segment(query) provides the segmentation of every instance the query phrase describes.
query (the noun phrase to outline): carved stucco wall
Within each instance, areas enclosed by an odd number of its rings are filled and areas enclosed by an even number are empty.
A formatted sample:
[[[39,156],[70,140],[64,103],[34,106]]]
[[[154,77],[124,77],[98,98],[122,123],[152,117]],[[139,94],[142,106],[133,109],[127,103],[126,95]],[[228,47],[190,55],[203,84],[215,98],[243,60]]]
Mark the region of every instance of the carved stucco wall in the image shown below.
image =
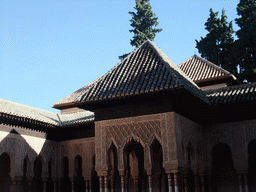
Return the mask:
[[[175,119],[176,125],[175,125],[177,132],[177,148],[179,164],[179,169],[180,167],[181,171],[187,168],[188,166],[188,147],[190,151],[191,164],[191,167],[194,172],[196,172],[204,170],[204,141],[202,140],[203,136],[202,135],[202,130],[203,132],[201,125],[187,118],[176,113],[175,114]]]
[[[93,137],[94,138],[89,138],[79,139],[75,140],[63,141],[59,143],[59,157],[60,155],[59,162],[59,177],[61,177],[62,171],[62,158],[66,156],[69,160],[69,174],[70,178],[74,178],[75,162],[75,157],[79,154],[82,158],[82,162],[83,176],[85,180],[91,180],[91,173],[93,166],[93,157],[95,154],[95,138]]]
[[[55,168],[57,163],[57,155],[58,143],[54,141],[46,140],[46,133],[30,130],[23,127],[13,126],[2,124],[0,124],[0,155],[6,152],[10,156],[11,164],[11,177],[23,177],[23,167],[24,159],[27,158],[28,162],[28,171],[27,176],[33,177],[33,166],[35,158],[38,156],[41,158],[42,162],[43,170],[42,177],[48,177],[48,167],[47,165],[49,160],[52,159],[53,166],[52,175],[54,178],[58,172]]]
[[[218,124],[205,126],[204,131],[204,140],[206,141],[207,149],[208,149],[206,155],[208,166],[210,169],[211,167],[211,162],[212,160],[211,151],[214,146],[219,143],[224,143],[228,145],[231,149],[235,168],[239,171],[246,171],[248,166],[248,146],[249,142],[256,138],[256,120],[245,120],[247,121],[243,121],[228,123]]]
[[[163,161],[164,167],[171,167],[176,170],[177,166],[177,161],[176,138],[176,134],[174,118],[174,112],[170,112],[168,113],[164,113],[158,114],[124,118],[108,120],[100,121],[95,122],[95,140],[96,162],[96,170],[99,172],[108,170],[107,158],[108,150],[112,143],[114,144],[117,149],[118,161],[118,169],[123,171],[124,167],[124,159],[123,152],[124,148],[129,141],[134,140],[141,144],[144,150],[144,165],[146,170],[150,170],[151,168],[150,147],[155,138],[157,139],[162,146],[163,150]]]

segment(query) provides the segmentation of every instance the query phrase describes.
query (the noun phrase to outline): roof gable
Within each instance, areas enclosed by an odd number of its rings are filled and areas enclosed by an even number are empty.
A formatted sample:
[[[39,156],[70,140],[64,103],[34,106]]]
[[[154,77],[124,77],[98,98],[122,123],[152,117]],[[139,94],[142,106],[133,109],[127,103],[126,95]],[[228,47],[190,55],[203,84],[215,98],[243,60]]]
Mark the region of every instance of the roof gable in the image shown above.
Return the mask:
[[[187,90],[204,101],[209,102],[205,95],[196,84],[185,75],[162,51],[149,40],[148,40],[131,53],[107,73],[95,81],[89,84],[63,99],[54,104],[54,108],[60,108],[70,106],[78,105],[85,102],[94,102],[100,100],[106,100],[121,97],[147,93],[165,89],[172,89],[176,87],[183,88]]]
[[[196,55],[191,57],[190,58],[183,62],[179,65],[178,66],[186,75],[196,83],[204,82],[212,80],[221,79],[229,77],[232,77],[234,81],[235,79],[236,81],[236,77],[226,70],[216,65],[211,62],[204,59]]]

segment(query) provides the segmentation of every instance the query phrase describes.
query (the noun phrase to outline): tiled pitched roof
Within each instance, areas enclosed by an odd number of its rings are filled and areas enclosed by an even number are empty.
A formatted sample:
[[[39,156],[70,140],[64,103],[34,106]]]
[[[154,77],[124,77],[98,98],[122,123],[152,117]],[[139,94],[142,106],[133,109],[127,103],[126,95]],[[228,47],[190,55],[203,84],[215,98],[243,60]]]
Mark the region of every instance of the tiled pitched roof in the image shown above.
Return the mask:
[[[67,106],[79,105],[80,103],[87,102],[93,102],[99,100],[105,100],[132,95],[140,94],[165,89],[172,89],[176,87],[184,88],[199,98],[206,102],[209,102],[205,95],[196,84],[181,71],[158,47],[154,45],[151,41],[148,40],[130,54],[107,73],[95,81],[89,84],[63,99],[54,104],[54,108],[61,108]]]
[[[183,62],[179,65],[178,66],[186,75],[196,83],[212,80],[225,78],[230,77],[232,77],[235,81],[236,79],[236,77],[229,72],[218,66],[196,55],[191,57],[190,58]]]
[[[70,113],[62,114],[58,114],[59,118],[60,118],[61,126],[71,126],[81,124],[86,122],[93,121],[94,119],[94,113],[89,111],[85,111],[81,112]]]
[[[59,120],[56,113],[43,110],[28,106],[5,100],[1,99],[0,100],[0,113],[4,114],[18,117],[23,118],[25,118],[38,121],[56,126],[60,125],[59,124]]]
[[[53,112],[47,111],[41,109],[35,108],[17,103],[1,99],[0,100],[0,117],[9,118],[10,118],[17,121],[22,121],[30,123],[36,123],[31,121],[32,120],[36,121],[41,122],[45,125],[50,125],[51,127],[62,126],[68,126],[80,124],[85,123],[89,121],[93,121],[94,119],[94,113],[89,111],[81,111],[73,113],[62,114],[58,114]]]
[[[204,92],[208,95],[207,96],[211,102],[212,103],[216,105],[219,104],[225,104],[241,102],[253,100],[256,100],[256,83],[253,83],[249,84],[245,84],[234,86],[226,87],[218,89],[208,90]]]

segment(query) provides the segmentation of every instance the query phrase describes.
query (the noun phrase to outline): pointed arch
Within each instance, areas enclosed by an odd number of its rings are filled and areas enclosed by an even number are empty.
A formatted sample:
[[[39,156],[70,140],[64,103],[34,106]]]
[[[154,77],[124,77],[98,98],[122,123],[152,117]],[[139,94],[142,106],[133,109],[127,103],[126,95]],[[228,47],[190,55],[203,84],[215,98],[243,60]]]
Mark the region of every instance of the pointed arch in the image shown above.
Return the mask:
[[[85,182],[83,176],[83,172],[82,167],[83,169],[82,163],[83,165],[82,158],[80,155],[77,155],[75,158],[74,164],[75,162],[74,170],[75,168],[74,173],[75,180],[74,183],[74,192],[85,191]]]
[[[152,165],[152,190],[155,191],[167,191],[168,184],[167,181],[167,176],[163,167],[163,151],[162,146],[158,140],[159,139],[155,138],[150,146],[151,159]]]
[[[69,175],[69,160],[67,156],[65,156],[62,158],[61,167],[62,175],[61,180],[61,184],[60,188],[62,192],[63,191],[71,192],[71,188],[72,189],[70,180]]]
[[[128,185],[127,183],[128,190],[126,191],[141,191],[145,186],[145,180],[144,180],[146,172],[145,173],[144,162],[144,150],[145,144],[143,147],[142,145],[138,140],[134,140],[131,136],[128,141],[127,139],[126,141],[127,143],[124,148],[124,155],[125,163],[126,175],[128,179]]]
[[[0,174],[0,191],[6,192],[9,191],[10,185],[11,187],[11,179],[10,175],[11,171],[11,159],[9,155],[7,155],[9,154],[5,152],[0,155],[0,171],[1,169]]]
[[[107,150],[109,150],[112,145],[113,144],[116,148],[117,150],[119,148],[114,138],[113,137],[109,138],[110,142],[109,140],[107,147]]]
[[[150,147],[152,145],[155,140],[157,140],[161,146],[163,146],[162,143],[162,141],[158,134],[154,133],[152,138],[150,140],[148,144]]]
[[[140,145],[144,148],[143,149],[145,148],[145,144],[140,137],[137,136],[132,133],[132,134],[129,135],[124,142],[121,147],[122,150],[124,150],[126,146],[135,141],[140,144],[142,144]]]
[[[40,155],[36,157],[34,161],[34,165],[33,168],[34,166],[33,172],[34,170],[33,185],[33,191],[36,192],[42,192],[43,186],[42,178],[43,168],[43,160],[41,156]]]
[[[219,143],[214,146],[213,146],[211,151],[212,153],[212,177],[211,186],[213,186],[213,190],[216,191],[232,191],[237,192],[239,191],[237,174],[234,165],[231,149],[227,144],[223,143]]]

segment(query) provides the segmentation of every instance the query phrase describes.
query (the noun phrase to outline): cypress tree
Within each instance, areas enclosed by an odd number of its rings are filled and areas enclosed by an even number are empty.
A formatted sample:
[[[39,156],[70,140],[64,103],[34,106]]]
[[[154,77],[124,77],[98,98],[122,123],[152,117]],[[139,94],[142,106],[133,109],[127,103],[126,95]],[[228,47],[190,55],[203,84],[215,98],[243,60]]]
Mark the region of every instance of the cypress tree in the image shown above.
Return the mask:
[[[223,8],[221,18],[218,18],[218,12],[214,12],[212,8],[210,10],[210,16],[205,24],[205,28],[209,33],[203,38],[202,36],[200,41],[196,41],[196,47],[201,55],[202,57],[227,70],[234,74],[237,74],[237,68],[236,70],[237,63],[233,56],[233,47],[234,39],[232,35],[234,32],[232,24],[232,22],[228,23],[227,20],[227,16],[225,15],[225,11]]]
[[[240,28],[236,33],[237,37],[238,35],[238,40],[236,40],[236,47],[237,45],[239,63],[241,70],[241,77],[250,81],[250,76],[253,72],[253,71],[256,67],[256,0],[240,0],[240,2],[237,7],[237,15],[242,17],[235,19],[236,22]]]
[[[133,28],[132,30],[128,30],[132,33],[134,33],[134,35],[129,43],[133,46],[139,47],[142,43],[148,39],[152,41],[153,41],[157,33],[161,32],[163,30],[160,28],[154,28],[159,25],[158,21],[158,17],[156,17],[155,13],[153,13],[149,0],[136,0],[136,7],[133,8],[137,11],[135,12],[130,12],[128,13],[132,15],[132,19],[130,21]],[[121,59],[125,58],[128,54],[125,54],[121,56],[118,58]]]

